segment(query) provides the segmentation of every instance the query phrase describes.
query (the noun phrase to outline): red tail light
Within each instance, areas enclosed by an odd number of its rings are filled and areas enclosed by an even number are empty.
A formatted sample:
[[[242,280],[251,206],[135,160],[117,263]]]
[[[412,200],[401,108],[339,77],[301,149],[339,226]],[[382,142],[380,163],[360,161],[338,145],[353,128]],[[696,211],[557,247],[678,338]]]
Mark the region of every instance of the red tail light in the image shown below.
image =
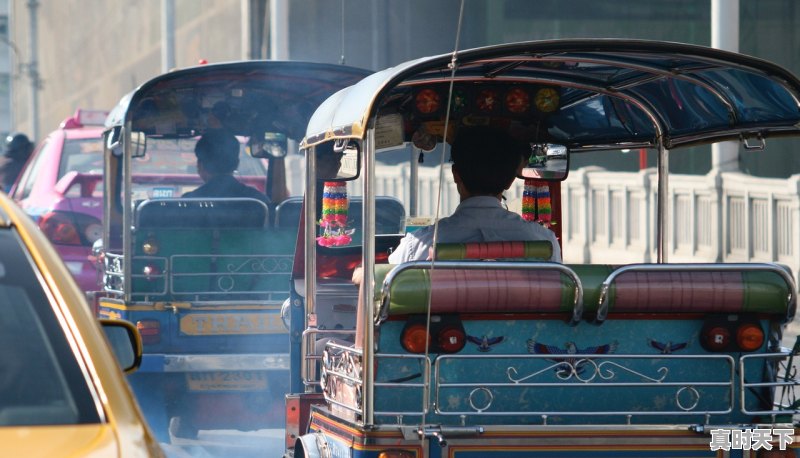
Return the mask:
[[[729,315],[725,316],[712,316],[707,319],[701,331],[700,343],[707,352],[751,352],[759,350],[765,342],[765,335],[762,325],[755,316],[748,316]]]
[[[153,264],[149,264],[144,266],[142,271],[145,276],[146,280],[153,281],[159,278],[162,274],[162,269],[157,265]]]
[[[136,322],[136,326],[141,336],[143,344],[154,344],[160,342],[160,322],[156,320],[141,320]]]
[[[465,346],[466,338],[464,331],[462,329],[454,327],[446,327],[439,332],[438,336],[438,345],[441,350],[446,353],[455,353],[461,350]]]
[[[45,214],[40,218],[38,223],[39,227],[48,239],[55,244],[68,245],[77,245],[90,246],[102,236],[102,226],[100,220],[87,214],[57,211],[53,211]]]
[[[429,328],[421,317],[412,317],[406,324],[401,334],[401,344],[405,350],[411,353],[420,354],[425,352],[427,343],[427,351],[434,353],[455,353],[461,351],[466,343],[466,335],[458,315],[438,315],[431,317]]]
[[[764,332],[759,325],[752,323],[746,323],[738,327],[736,334],[736,338],[737,344],[742,351],[754,351],[760,349],[764,341]]]
[[[714,326],[716,327],[709,328],[703,337],[708,348],[714,351],[721,351],[728,347],[730,343],[731,337],[730,331],[726,327],[720,326]]]
[[[409,352],[419,354],[424,353],[426,349],[426,344],[431,340],[426,327],[425,323],[418,323],[407,326],[404,330],[401,339],[402,346]]]
[[[55,244],[74,245],[80,245],[81,243],[78,231],[74,223],[66,214],[59,212],[52,212],[43,216],[39,221],[39,226],[49,240]]]

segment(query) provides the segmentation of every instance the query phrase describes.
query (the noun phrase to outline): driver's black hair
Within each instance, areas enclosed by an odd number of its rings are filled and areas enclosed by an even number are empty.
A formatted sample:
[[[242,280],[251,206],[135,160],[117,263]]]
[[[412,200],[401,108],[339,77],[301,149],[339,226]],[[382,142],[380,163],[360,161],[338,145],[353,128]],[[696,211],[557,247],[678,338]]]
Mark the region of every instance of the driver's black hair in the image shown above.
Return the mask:
[[[461,126],[451,147],[451,156],[453,167],[459,174],[466,189],[474,195],[498,195],[505,191],[516,176],[523,161],[530,153],[529,146],[524,143],[513,138],[504,130],[498,128],[486,126],[477,126],[471,127]]]
[[[204,168],[210,172],[218,174],[229,174],[234,172],[238,168],[239,162],[240,143],[232,133],[224,129],[210,129],[204,133],[195,146],[195,153],[199,161],[202,162]]]

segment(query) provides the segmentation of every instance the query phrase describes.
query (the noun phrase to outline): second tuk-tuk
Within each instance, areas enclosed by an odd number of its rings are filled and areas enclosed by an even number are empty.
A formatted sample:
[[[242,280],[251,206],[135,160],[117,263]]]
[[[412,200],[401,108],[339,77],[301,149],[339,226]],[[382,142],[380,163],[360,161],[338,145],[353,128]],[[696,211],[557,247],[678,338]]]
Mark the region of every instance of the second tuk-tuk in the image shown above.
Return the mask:
[[[725,140],[740,140],[749,148],[763,148],[767,137],[800,134],[800,79],[774,64],[739,54],[685,44],[630,40],[557,40],[493,46],[415,60],[374,74],[328,98],[313,114],[302,145],[308,152],[306,194],[332,197],[327,206],[307,206],[293,271],[293,290],[283,312],[292,326],[292,394],[287,397],[287,457],[388,457],[681,456],[749,456],[751,450],[795,456],[795,416],[800,413],[795,385],[798,350],[780,347],[783,330],[796,314],[797,286],[787,267],[770,263],[668,263],[668,154],[671,149]],[[567,179],[570,157],[604,151],[645,148],[657,151],[657,263],[618,265],[615,259],[592,265],[547,262],[553,247],[546,242],[469,240],[464,243],[433,244],[430,259],[391,265],[386,260],[403,235],[416,229],[420,212],[423,195],[433,195],[436,203],[454,199],[440,172],[439,190],[419,187],[420,163],[438,150],[445,170],[449,143],[464,129],[477,125],[498,127],[531,147],[519,184],[509,194],[520,201],[521,217],[551,229],[560,241],[568,214],[562,213],[559,180]],[[381,233],[379,200],[403,181],[411,182],[397,194],[412,219],[396,233]],[[320,183],[316,169],[324,153],[349,156],[348,166]],[[382,157],[399,152],[409,160],[401,175],[387,178]],[[363,201],[358,211],[345,212],[347,198]],[[328,214],[345,215],[326,226],[315,223]]]
[[[270,61],[252,61],[207,65],[173,71],[154,78],[124,97],[107,118],[105,135],[103,245],[95,250],[101,265],[104,290],[95,293],[97,313],[104,318],[122,318],[135,323],[143,337],[144,355],[141,371],[130,378],[131,385],[153,428],[164,442],[172,436],[195,437],[199,429],[229,429],[250,430],[282,425],[283,397],[288,388],[288,335],[279,315],[280,304],[287,298],[298,222],[296,211],[282,214],[282,203],[291,200],[287,192],[284,158],[291,143],[300,140],[313,109],[329,95],[367,75],[367,71],[339,65]],[[234,138],[231,160],[239,160],[233,177],[248,187],[250,197],[225,194],[186,198],[186,194],[204,184],[195,151],[198,141],[211,131],[223,132],[223,138]]]

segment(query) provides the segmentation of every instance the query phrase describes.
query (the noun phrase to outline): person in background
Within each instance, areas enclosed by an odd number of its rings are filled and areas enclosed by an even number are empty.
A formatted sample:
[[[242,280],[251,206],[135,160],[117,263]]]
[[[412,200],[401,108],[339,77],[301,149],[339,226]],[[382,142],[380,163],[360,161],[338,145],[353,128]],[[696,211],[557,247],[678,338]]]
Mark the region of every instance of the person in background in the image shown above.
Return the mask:
[[[19,133],[9,135],[6,139],[5,154],[0,165],[0,178],[2,186],[2,190],[7,193],[15,182],[34,149],[34,145],[25,134]]]
[[[539,224],[525,221],[521,216],[506,209],[503,203],[503,192],[510,188],[530,154],[530,146],[517,141],[502,130],[485,126],[473,127],[463,127],[459,130],[451,149],[452,173],[460,198],[460,203],[451,217],[442,218],[438,224],[438,243],[488,242],[497,241],[528,241],[545,240],[552,242],[553,252],[550,261],[561,262],[560,246],[553,232]],[[389,263],[396,264],[411,261],[429,259],[434,235],[434,226],[428,226],[406,235],[389,258]]]
[[[197,158],[197,173],[205,183],[193,191],[183,194],[183,198],[253,198],[261,201],[268,205],[270,201],[268,197],[256,189],[240,182],[233,175],[239,164],[240,143],[234,135],[225,129],[210,129],[204,133],[195,146],[195,154]]]

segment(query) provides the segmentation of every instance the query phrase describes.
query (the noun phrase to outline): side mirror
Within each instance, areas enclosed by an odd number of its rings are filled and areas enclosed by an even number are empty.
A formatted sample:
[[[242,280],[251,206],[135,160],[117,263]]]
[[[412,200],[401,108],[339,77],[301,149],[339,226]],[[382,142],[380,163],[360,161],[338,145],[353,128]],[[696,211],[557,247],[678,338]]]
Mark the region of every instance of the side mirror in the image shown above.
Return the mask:
[[[266,132],[262,135],[254,135],[249,138],[249,147],[251,156],[258,158],[281,158],[287,156],[288,142],[286,135],[280,133],[270,132]]]
[[[316,155],[317,169],[317,179],[322,180],[350,181],[358,178],[360,169],[360,149],[358,141],[348,140],[337,140],[334,142],[328,142],[317,145],[314,149]]]
[[[569,151],[567,147],[563,145],[551,144],[531,144],[531,154],[528,159],[528,162],[522,170],[520,178],[529,178],[550,181],[561,181],[567,178],[569,167]]]
[[[122,370],[127,374],[134,372],[140,366],[142,358],[142,345],[141,338],[138,331],[134,325],[127,321],[121,320],[99,319],[100,323],[109,342],[115,356]]]

